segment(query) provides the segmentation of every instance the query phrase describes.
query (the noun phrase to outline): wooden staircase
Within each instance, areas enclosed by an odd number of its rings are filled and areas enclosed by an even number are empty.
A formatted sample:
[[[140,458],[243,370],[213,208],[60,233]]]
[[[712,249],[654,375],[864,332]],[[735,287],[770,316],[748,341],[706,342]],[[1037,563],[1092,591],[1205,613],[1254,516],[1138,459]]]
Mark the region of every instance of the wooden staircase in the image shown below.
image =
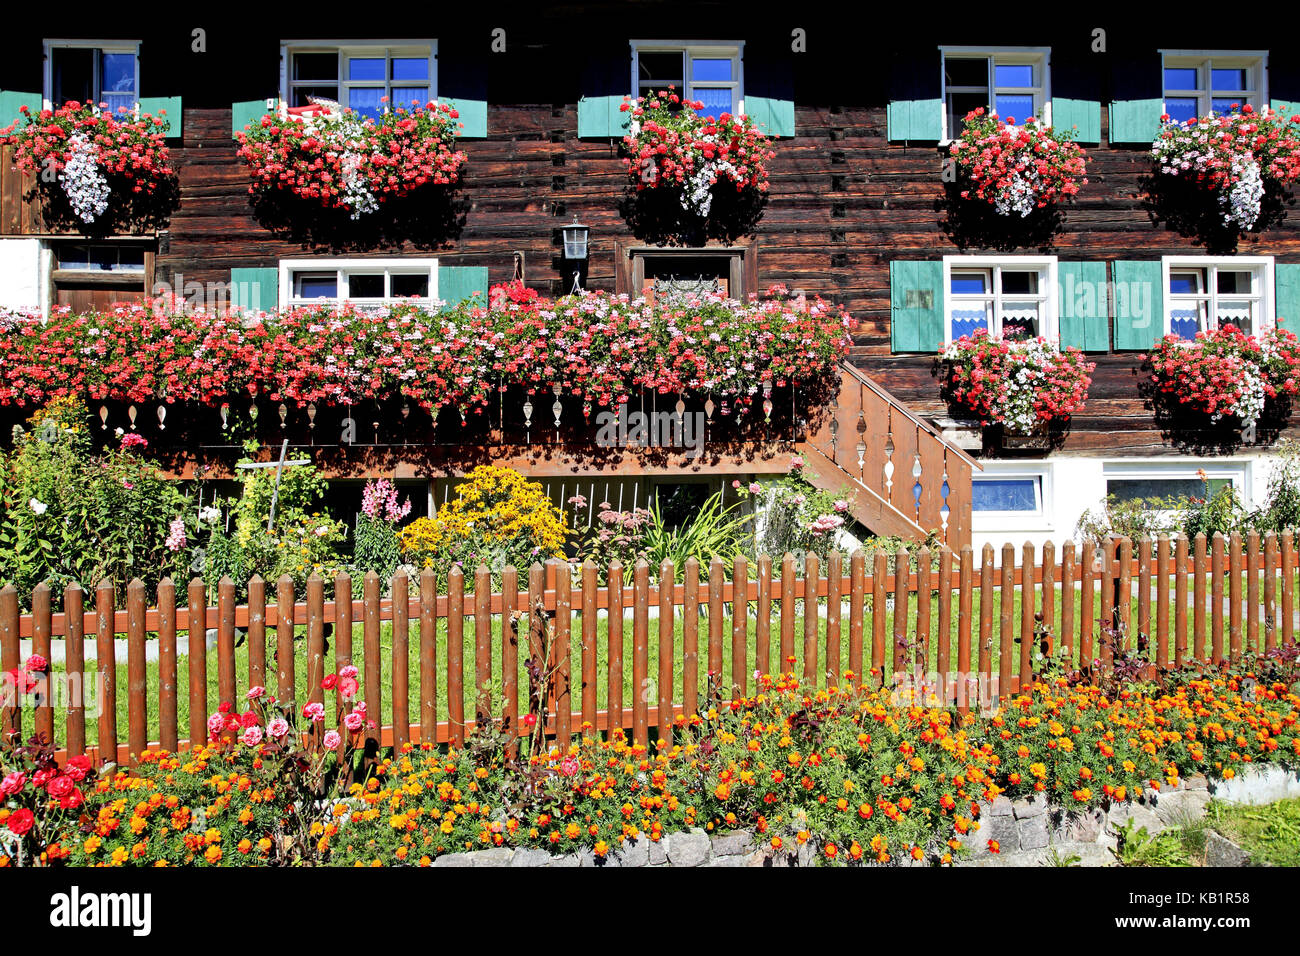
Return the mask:
[[[852,515],[875,534],[922,542],[933,532],[940,542],[956,552],[971,542],[971,476],[981,465],[962,450],[942,438],[937,430],[910,411],[905,405],[851,364],[841,361],[839,392],[796,449],[805,457],[813,484],[827,490],[841,490],[846,482],[856,492]]]

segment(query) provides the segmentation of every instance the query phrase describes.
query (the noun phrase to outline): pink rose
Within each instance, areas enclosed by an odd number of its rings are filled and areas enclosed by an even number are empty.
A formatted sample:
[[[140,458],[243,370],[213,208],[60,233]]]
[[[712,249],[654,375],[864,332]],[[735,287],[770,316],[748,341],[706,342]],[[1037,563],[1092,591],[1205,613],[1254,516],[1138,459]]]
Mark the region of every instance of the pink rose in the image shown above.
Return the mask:
[[[561,773],[567,777],[571,777],[577,774],[581,767],[580,762],[576,756],[568,756],[561,762]]]
[[[364,723],[364,714],[355,710],[345,716],[343,722],[347,729],[353,732],[360,730]]]
[[[26,782],[26,775],[22,772],[13,772],[3,778],[0,782],[0,796],[10,796],[21,791],[24,787]]]
[[[283,717],[277,717],[272,719],[268,725],[267,730],[271,737],[278,739],[283,737],[289,732],[289,724]]]
[[[246,746],[253,747],[261,743],[263,739],[263,734],[262,729],[258,726],[250,726],[245,729],[240,739]]]
[[[250,688],[246,694],[246,698],[251,701],[261,699],[266,693],[265,687],[259,685]]]
[[[339,670],[338,675],[341,678],[355,678],[359,673],[357,668],[352,665],[347,665]]]
[[[341,696],[346,700],[350,700],[355,697],[359,689],[358,681],[353,677],[340,677],[338,685]]]
[[[325,712],[323,704],[316,702],[312,702],[305,705],[303,709],[303,716],[310,719],[314,722],[322,722],[325,717]]]
[[[48,661],[42,656],[38,654],[32,654],[27,660],[24,666],[27,671],[40,673],[47,671],[49,667]]]
[[[323,744],[326,749],[331,750],[337,749],[341,743],[341,738],[337,731],[331,730],[326,733],[323,739]]]
[[[215,738],[219,736],[226,727],[226,715],[219,713],[210,716],[207,722],[208,729],[211,736]]]

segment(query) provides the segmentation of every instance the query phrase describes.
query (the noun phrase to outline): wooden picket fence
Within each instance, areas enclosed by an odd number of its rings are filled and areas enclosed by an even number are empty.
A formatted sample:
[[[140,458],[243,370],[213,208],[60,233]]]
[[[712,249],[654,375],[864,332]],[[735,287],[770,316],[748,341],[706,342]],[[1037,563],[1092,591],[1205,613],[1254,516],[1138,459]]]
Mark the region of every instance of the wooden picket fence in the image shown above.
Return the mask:
[[[548,642],[558,678],[548,711],[548,730],[563,747],[585,723],[598,732],[625,727],[639,742],[670,736],[673,718],[693,712],[711,680],[724,698],[753,692],[756,674],[800,670],[809,681],[890,681],[902,673],[929,672],[929,690],[966,711],[982,685],[1005,697],[1032,678],[1034,648],[1064,649],[1074,662],[1089,663],[1112,652],[1102,630],[1122,634],[1130,647],[1145,634],[1145,656],[1157,667],[1264,651],[1295,640],[1296,552],[1290,531],[1282,536],[1182,537],[1064,544],[1058,557],[1053,544],[994,549],[884,554],[831,555],[825,566],[811,555],[803,568],[787,554],[774,577],[772,561],[764,555],[753,570],[743,557],[729,570],[715,559],[703,581],[696,561],[686,562],[683,583],[651,583],[649,565],[610,565],[605,587],[590,561],[571,575],[563,562],[532,566],[525,582],[509,567],[495,593],[486,567],[475,572],[471,591],[460,569],[452,570],[440,592],[432,570],[421,574],[415,594],[404,574],[395,576],[384,594],[376,574],[366,575],[361,600],[325,600],[325,581],[314,576],[299,595],[289,577],[278,581],[273,604],[260,577],[249,582],[247,604],[237,605],[235,583],[223,578],[210,607],[204,581],[191,581],[183,608],[169,579],[160,584],[152,607],[141,581],[128,585],[123,608],[111,582],[100,583],[87,610],[81,588],[68,588],[61,613],[52,613],[49,588],[35,590],[30,614],[20,614],[15,588],[0,589],[0,664],[6,672],[22,666],[25,647],[50,661],[53,638],[64,638],[63,675],[84,671],[86,641],[94,637],[101,699],[96,741],[87,742],[85,701],[69,700],[60,735],[48,693],[34,707],[5,698],[0,726],[7,734],[39,732],[66,754],[125,763],[150,747],[174,751],[187,745],[178,725],[178,632],[205,649],[208,629],[216,630],[216,701],[239,710],[248,687],[261,685],[295,707],[328,700],[322,677],[351,662],[361,669],[363,697],[372,716],[390,694],[391,718],[367,733],[379,747],[426,741],[460,746],[474,722],[494,715],[516,730],[528,704],[520,665]],[[188,740],[206,739],[211,677],[206,653],[187,656]],[[126,639],[126,740],[119,738],[116,638]],[[157,699],[149,700],[146,650],[157,639]],[[297,686],[295,641],[306,641],[306,687]],[[237,686],[237,636],[242,630],[246,686]],[[598,620],[606,621],[607,660],[597,663]],[[344,574],[335,581],[335,595],[352,595],[352,581]],[[443,668],[446,718],[439,719],[439,668]],[[350,709],[335,692],[335,726]],[[665,562],[657,582],[675,582],[674,567]],[[327,661],[325,627],[333,624],[332,661]],[[418,655],[416,688],[411,686],[411,653]],[[650,674],[652,640],[657,645],[657,675]],[[149,714],[155,705],[157,734],[151,740]],[[597,692],[603,670],[606,691],[599,710]],[[445,661],[438,661],[439,634],[445,635]],[[632,660],[623,659],[629,626]],[[629,662],[633,694],[624,694]],[[384,663],[392,680],[380,686]]]

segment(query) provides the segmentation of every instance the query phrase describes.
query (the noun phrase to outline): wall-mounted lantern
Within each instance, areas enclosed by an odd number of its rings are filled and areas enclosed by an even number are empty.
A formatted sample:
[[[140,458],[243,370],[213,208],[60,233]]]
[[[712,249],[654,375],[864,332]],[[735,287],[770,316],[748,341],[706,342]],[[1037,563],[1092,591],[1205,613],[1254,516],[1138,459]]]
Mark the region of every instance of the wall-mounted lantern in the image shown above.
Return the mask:
[[[585,281],[589,251],[589,227],[580,223],[575,215],[573,222],[561,228],[564,264],[564,274],[571,279],[569,293],[575,293],[582,290]]]

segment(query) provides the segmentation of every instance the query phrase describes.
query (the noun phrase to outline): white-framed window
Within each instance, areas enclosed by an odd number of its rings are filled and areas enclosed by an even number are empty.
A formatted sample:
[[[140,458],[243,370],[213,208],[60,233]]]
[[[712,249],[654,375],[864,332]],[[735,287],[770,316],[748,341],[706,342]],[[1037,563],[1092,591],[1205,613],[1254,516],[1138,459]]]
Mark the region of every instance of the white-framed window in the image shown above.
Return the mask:
[[[943,141],[959,136],[965,115],[980,107],[995,112],[1002,120],[1013,119],[1019,124],[1032,117],[1050,123],[1050,87],[1049,76],[1050,50],[1046,48],[1012,47],[996,49],[959,46],[939,47],[942,57]]]
[[[1121,503],[1147,502],[1157,511],[1174,510],[1189,499],[1206,499],[1226,486],[1231,486],[1246,506],[1250,507],[1250,463],[1245,461],[1202,459],[1190,459],[1181,461],[1141,461],[1107,462],[1103,464],[1105,495]]]
[[[44,41],[44,82],[43,97],[47,108],[56,108],[70,101],[105,105],[114,114],[135,111],[139,100],[139,40],[74,40],[52,39]]]
[[[715,117],[724,112],[735,114],[743,112],[743,42],[697,42],[632,40],[632,88],[634,96],[642,96],[672,87],[689,99],[704,102],[702,115]]]
[[[1190,342],[1197,333],[1231,323],[1247,334],[1255,334],[1272,325],[1273,278],[1272,257],[1220,257],[1166,256],[1162,261],[1165,296],[1165,334],[1173,334]]]
[[[983,328],[995,337],[1028,338],[1039,336],[1055,338],[1057,334],[1057,257],[1019,256],[984,257],[978,256],[945,256],[943,260],[943,279],[945,295],[945,340],[950,342]]]
[[[1260,51],[1162,51],[1162,88],[1165,112],[1175,121],[1184,122],[1205,116],[1211,113],[1226,114],[1248,104],[1258,110],[1268,102],[1266,87],[1267,53]]]
[[[1001,531],[1042,530],[1050,527],[1052,507],[1052,462],[985,461],[983,470],[972,476],[972,529],[990,533]]]
[[[413,102],[423,105],[436,99],[437,44],[435,40],[405,41],[376,40],[306,41],[283,41],[281,47],[281,97],[292,107],[309,105],[313,98],[332,100],[365,116],[379,117],[389,105],[410,106]]]
[[[437,298],[437,258],[352,259],[319,259],[282,260],[280,264],[279,298],[281,308],[352,304],[363,308],[390,305],[405,299],[433,300]]]

